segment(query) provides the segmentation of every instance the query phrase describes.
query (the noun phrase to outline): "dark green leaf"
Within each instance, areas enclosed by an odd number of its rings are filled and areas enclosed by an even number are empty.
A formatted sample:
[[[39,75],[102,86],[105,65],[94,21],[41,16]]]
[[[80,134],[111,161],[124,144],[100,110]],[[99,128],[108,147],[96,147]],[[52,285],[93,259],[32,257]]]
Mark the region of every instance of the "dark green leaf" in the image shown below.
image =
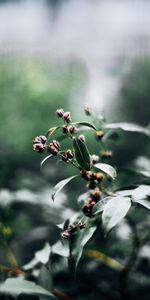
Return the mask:
[[[42,168],[42,166],[46,161],[52,157],[55,157],[51,154],[47,156],[41,161],[40,165]]]
[[[58,183],[56,184],[52,191],[52,196],[53,202],[56,196],[64,187],[66,185],[72,180],[77,177],[79,176],[77,175],[73,175],[75,176],[72,176],[66,179],[62,180]]]
[[[110,176],[112,179],[115,179],[117,175],[116,171],[111,165],[103,163],[100,163],[96,164],[93,166],[99,169]]]
[[[91,166],[91,161],[89,152],[86,145],[79,139],[74,138],[73,141],[73,147],[75,152],[75,156],[77,161],[81,168],[86,170],[90,170]]]
[[[71,271],[75,273],[80,259],[82,255],[83,249],[85,245],[93,235],[95,231],[97,226],[93,220],[88,219],[86,223],[86,225],[85,229],[80,230],[79,228],[76,233],[72,234],[69,240],[70,250],[69,264]]]
[[[146,127],[142,127],[142,126],[136,124],[123,122],[124,123],[119,122],[121,123],[113,123],[107,124],[106,123],[105,128],[116,129],[121,129],[125,131],[136,132],[142,133],[150,137],[150,128]]]
[[[81,126],[85,126],[95,130],[97,130],[95,126],[91,123],[83,121],[84,122],[77,122],[72,124],[79,126],[77,125]]]
[[[92,215],[95,216],[103,211],[106,205],[110,200],[111,199],[113,198],[111,197],[107,197],[97,202],[94,206],[92,210]]]
[[[27,294],[32,295],[30,294],[38,295],[42,295],[48,299],[56,299],[50,292],[40,286],[35,284],[35,283],[25,280],[21,278],[10,278],[0,285],[0,292],[2,293],[11,294],[15,296],[17,296],[21,294]]]
[[[102,219],[104,230],[107,233],[114,227],[124,218],[131,206],[131,201],[129,197],[125,197],[117,196],[118,197],[113,197],[106,205],[103,212],[102,217]]]

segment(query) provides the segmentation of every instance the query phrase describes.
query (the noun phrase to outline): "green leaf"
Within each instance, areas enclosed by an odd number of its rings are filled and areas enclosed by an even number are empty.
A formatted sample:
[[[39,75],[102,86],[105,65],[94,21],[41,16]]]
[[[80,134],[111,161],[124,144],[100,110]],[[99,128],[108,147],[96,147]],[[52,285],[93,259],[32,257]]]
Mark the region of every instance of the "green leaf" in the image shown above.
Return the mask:
[[[48,130],[47,135],[48,136],[50,136],[55,133],[55,131],[59,129],[61,127],[59,126],[55,127],[53,127]]]
[[[131,201],[129,197],[125,197],[117,196],[118,197],[113,197],[106,205],[103,212],[102,217],[103,227],[105,232],[107,233],[114,227],[124,218],[131,206]]]
[[[79,139],[73,138],[73,147],[75,152],[75,156],[78,163],[82,168],[82,169],[89,170],[90,170],[91,166],[91,161],[89,152],[86,145]]]
[[[77,175],[73,175],[75,176],[72,176],[66,179],[62,180],[58,183],[56,184],[52,191],[52,199],[54,202],[54,200],[56,196],[64,187],[66,185],[72,180],[77,177],[79,176]]]
[[[51,154],[47,156],[41,161],[40,165],[42,168],[42,166],[46,161],[52,157],[55,157]]]
[[[115,179],[117,175],[116,171],[111,165],[103,163],[100,163],[96,164],[93,166],[99,169],[110,176],[112,179]]]
[[[131,190],[123,190],[115,192],[116,195],[119,196],[124,196],[122,197],[131,196],[132,195],[133,189],[129,189]]]
[[[142,185],[137,188],[133,190],[131,197],[132,197],[132,201],[140,204],[144,206],[149,209],[150,209],[150,199],[149,201],[148,197],[150,194],[150,186],[146,185]]]
[[[116,129],[121,129],[125,131],[133,132],[137,132],[142,133],[150,137],[150,128],[146,127],[142,127],[142,126],[136,124],[123,122],[124,123],[120,122],[118,123],[113,123],[107,124],[106,123],[105,128]]]
[[[76,126],[80,125],[78,126],[82,125],[80,126],[85,126],[95,130],[97,130],[95,126],[91,123],[83,121],[81,122],[76,122],[72,124],[74,125],[78,125]]]
[[[68,244],[64,243],[63,245],[61,241],[59,241],[55,243],[52,247],[52,253],[54,253],[64,257],[68,257],[69,255],[69,249]]]
[[[49,257],[51,252],[51,248],[49,244],[47,243],[45,243],[45,247],[44,245],[43,249],[40,250],[35,253],[35,256],[37,260],[43,264],[47,264],[49,260]]]
[[[102,212],[104,209],[106,205],[110,200],[111,199],[113,198],[111,197],[107,197],[97,202],[93,207],[92,211],[92,215],[95,216]]]
[[[21,294],[27,294],[32,295],[30,294],[46,296],[47,299],[56,299],[49,291],[34,283],[23,279],[21,278],[10,278],[0,285],[0,293],[13,294],[11,295],[17,296]]]
[[[93,235],[97,227],[94,221],[94,220],[87,219],[86,225],[85,229],[80,230],[79,228],[76,233],[72,234],[69,240],[70,252],[69,261],[69,265],[72,272],[75,273],[80,259],[82,255],[83,249],[86,244],[90,239]]]

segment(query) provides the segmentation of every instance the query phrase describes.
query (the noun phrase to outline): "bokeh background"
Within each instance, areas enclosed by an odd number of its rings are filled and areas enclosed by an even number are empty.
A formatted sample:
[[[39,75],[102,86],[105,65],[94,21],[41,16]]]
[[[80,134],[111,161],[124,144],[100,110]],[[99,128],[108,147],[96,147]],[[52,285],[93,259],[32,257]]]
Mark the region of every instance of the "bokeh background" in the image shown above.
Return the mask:
[[[147,127],[150,123],[150,2],[145,0],[28,0],[4,1],[0,0],[0,146],[0,183],[1,223],[10,228],[11,233],[8,238],[20,264],[25,264],[33,257],[34,251],[39,250],[47,239],[53,244],[59,237],[55,224],[56,220],[61,222],[66,218],[71,216],[78,207],[74,195],[66,201],[66,195],[62,194],[54,206],[50,199],[50,188],[60,179],[67,177],[71,172],[70,167],[61,168],[54,163],[48,164],[40,171],[40,162],[43,156],[32,152],[32,141],[35,136],[46,133],[47,129],[57,124],[55,110],[61,107],[71,112],[75,121],[81,119],[86,120],[83,109],[85,104],[89,104],[98,115],[103,114],[109,122],[114,121],[127,121],[137,123]],[[118,145],[110,145],[115,152],[111,162],[117,167],[127,168],[138,161],[138,166],[150,171],[150,162],[149,157],[150,145],[147,137],[124,133]],[[84,299],[84,295],[90,299],[94,299],[83,286],[78,283],[76,293],[77,299]],[[109,299],[109,287],[104,279],[102,294]],[[145,248],[143,256],[149,269],[149,248]],[[73,183],[72,189],[77,191],[78,196],[83,190],[79,183]],[[146,282],[146,286],[150,287],[146,272],[138,281]],[[96,286],[93,278],[92,285],[99,296],[100,290],[100,281]],[[108,271],[106,278],[112,278],[112,274]],[[126,177],[122,175],[120,181],[126,181]],[[91,146],[91,152],[99,146]],[[114,248],[111,254],[120,252]],[[139,179],[128,174],[134,181]],[[147,213],[142,209],[142,218]],[[58,286],[62,280],[58,275]],[[114,293],[114,300],[118,295]],[[84,281],[89,280],[86,276]],[[64,266],[62,265],[60,274]],[[1,255],[4,261],[3,253]]]

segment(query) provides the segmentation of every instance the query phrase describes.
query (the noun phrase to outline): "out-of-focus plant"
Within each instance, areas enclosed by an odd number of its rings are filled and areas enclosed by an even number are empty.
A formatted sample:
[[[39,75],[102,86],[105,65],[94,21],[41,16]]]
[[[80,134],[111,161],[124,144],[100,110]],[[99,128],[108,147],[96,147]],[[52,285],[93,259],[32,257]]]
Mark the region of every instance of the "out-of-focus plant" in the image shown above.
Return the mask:
[[[107,266],[120,272],[120,292],[122,299],[126,299],[128,295],[128,283],[129,275],[132,270],[137,258],[140,247],[144,244],[147,237],[141,239],[137,230],[136,223],[129,213],[130,208],[137,203],[150,210],[150,185],[143,184],[131,186],[130,181],[128,184],[129,188],[118,190],[114,183],[117,177],[118,170],[108,163],[112,155],[111,149],[107,149],[102,145],[107,145],[107,141],[115,138],[118,130],[134,132],[150,137],[150,128],[130,123],[107,123],[104,118],[95,116],[89,106],[85,106],[84,110],[87,116],[91,118],[92,122],[82,121],[74,122],[70,112],[66,112],[61,108],[56,110],[56,115],[60,120],[60,125],[49,128],[46,135],[37,136],[33,141],[33,150],[39,153],[48,153],[41,163],[41,167],[49,160],[56,159],[62,169],[70,164],[72,167],[72,176],[62,180],[54,186],[51,196],[52,200],[57,200],[57,194],[69,183],[73,180],[77,180],[83,182],[83,192],[78,199],[78,203],[80,208],[79,212],[63,223],[57,225],[61,230],[61,239],[51,247],[47,242],[41,251],[36,252],[35,257],[29,265],[25,266],[24,271],[30,270],[40,263],[49,265],[53,260],[53,253],[67,258],[70,270],[76,275],[78,264],[83,253],[84,247],[98,229],[102,230],[105,237],[108,238],[109,232],[125,218],[132,232],[132,250],[125,266],[124,265],[100,251],[94,250],[85,250],[84,254],[86,257],[95,258],[101,261]],[[24,279],[17,278],[7,279],[0,287],[0,292],[16,295],[22,293],[44,295],[50,299],[55,296],[59,299],[69,299],[69,297],[56,290],[52,294],[48,291]],[[95,137],[95,142],[100,143],[100,153],[90,153],[90,146],[86,138],[86,130],[90,130]],[[13,275],[15,270],[15,275],[24,275],[16,265],[12,267]],[[85,135],[81,133],[85,129]],[[57,139],[54,138],[57,133]]]

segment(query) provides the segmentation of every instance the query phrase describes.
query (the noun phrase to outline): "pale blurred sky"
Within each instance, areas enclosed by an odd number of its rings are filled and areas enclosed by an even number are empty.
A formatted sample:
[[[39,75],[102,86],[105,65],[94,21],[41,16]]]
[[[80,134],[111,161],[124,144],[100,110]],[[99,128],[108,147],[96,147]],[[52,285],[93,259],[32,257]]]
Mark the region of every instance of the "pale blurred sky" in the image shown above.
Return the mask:
[[[64,1],[56,12],[50,5],[46,6],[46,1],[31,1],[12,2],[5,4],[0,4],[0,53],[7,55],[19,53],[24,54],[37,54],[35,53],[46,54],[55,60],[69,60],[73,58],[80,61],[86,65],[89,72],[90,81],[88,93],[89,100],[94,97],[98,99],[103,98],[103,101],[111,95],[115,93],[115,89],[117,90],[119,83],[119,78],[113,77],[110,74],[132,57],[149,55],[150,49],[150,1],[142,0],[109,0],[76,0]],[[101,82],[101,88],[99,88],[99,82]]]

